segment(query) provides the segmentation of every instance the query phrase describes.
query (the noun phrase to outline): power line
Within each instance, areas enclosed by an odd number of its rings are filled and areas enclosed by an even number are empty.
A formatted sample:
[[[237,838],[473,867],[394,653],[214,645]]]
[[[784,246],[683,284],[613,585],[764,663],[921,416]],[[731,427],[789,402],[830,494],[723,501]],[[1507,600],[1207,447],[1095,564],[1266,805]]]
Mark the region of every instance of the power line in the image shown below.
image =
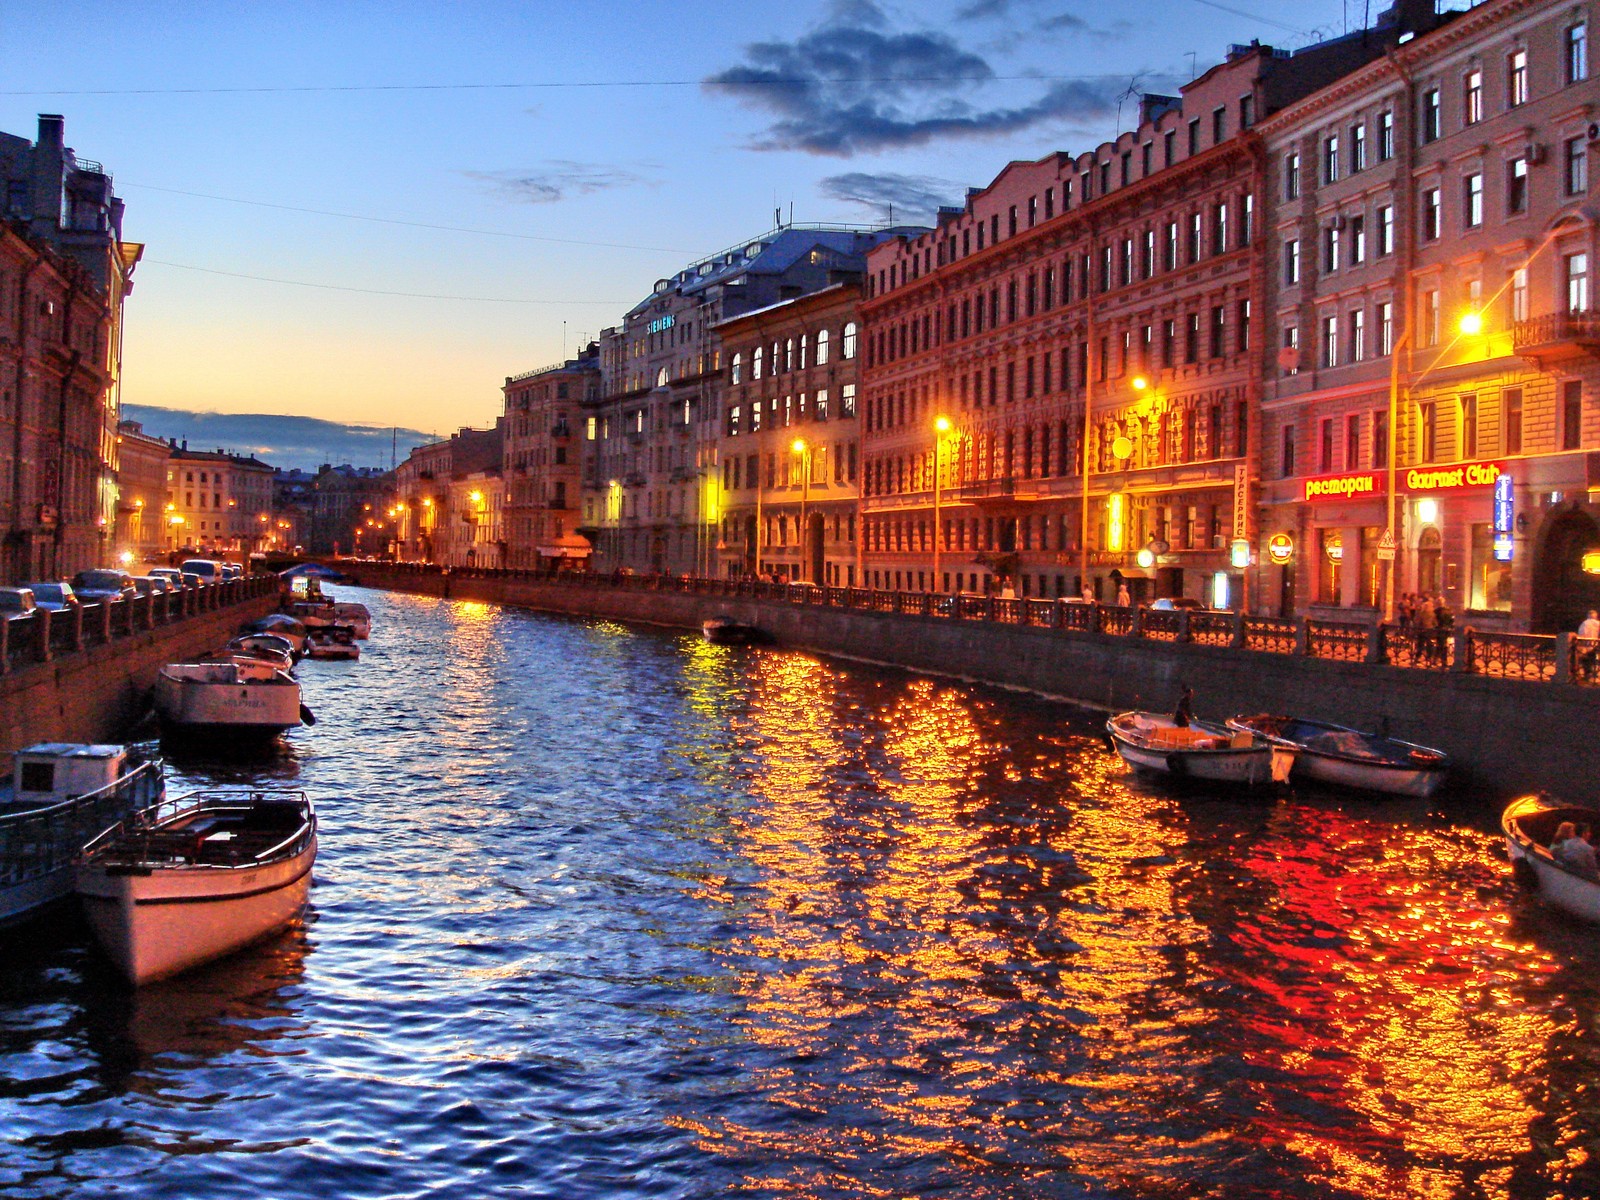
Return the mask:
[[[457,232],[557,244],[678,254],[691,253],[670,248],[560,238],[493,230],[437,224],[374,216],[367,214],[304,207],[134,183],[119,180],[118,186],[279,210],[433,230]]]
[[[1193,0],[1193,2],[1224,12],[1251,20],[1302,36],[1309,36],[1308,31],[1250,12],[1225,5],[1212,0]]]
[[[498,297],[480,297],[406,292],[365,288],[262,276],[145,258],[142,263],[233,278],[301,287],[394,297],[491,303],[547,305],[594,305],[619,306],[621,302],[609,300],[542,299]]]
[[[750,87],[803,87],[846,84],[912,84],[983,83],[1024,81],[1045,82],[1093,81],[1108,78],[1103,74],[1069,75],[1024,74],[1009,75],[923,76],[758,77],[724,81],[706,79],[414,84],[259,86],[168,88],[89,89],[0,89],[0,96],[43,97],[167,95],[286,94],[526,90],[632,88],[684,88],[704,85]]]

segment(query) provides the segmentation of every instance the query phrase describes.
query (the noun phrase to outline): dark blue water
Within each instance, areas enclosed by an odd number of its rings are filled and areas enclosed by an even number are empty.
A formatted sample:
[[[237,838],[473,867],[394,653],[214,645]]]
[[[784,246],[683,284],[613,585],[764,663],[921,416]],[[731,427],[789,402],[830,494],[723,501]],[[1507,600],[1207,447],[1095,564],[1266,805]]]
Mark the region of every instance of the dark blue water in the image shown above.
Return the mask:
[[[1489,798],[1388,806],[1319,796],[1250,801],[1169,792],[1131,777],[1101,747],[1092,715],[1020,697],[769,650],[714,648],[688,636],[368,592],[376,627],[360,664],[304,664],[307,699],[320,717],[277,762],[246,771],[187,765],[173,787],[270,777],[304,786],[321,805],[323,847],[305,924],[228,962],[130,995],[68,921],[0,947],[0,1194],[25,1197],[1102,1197],[1591,1196],[1600,1193],[1600,933],[1570,926],[1516,893],[1494,843]]]

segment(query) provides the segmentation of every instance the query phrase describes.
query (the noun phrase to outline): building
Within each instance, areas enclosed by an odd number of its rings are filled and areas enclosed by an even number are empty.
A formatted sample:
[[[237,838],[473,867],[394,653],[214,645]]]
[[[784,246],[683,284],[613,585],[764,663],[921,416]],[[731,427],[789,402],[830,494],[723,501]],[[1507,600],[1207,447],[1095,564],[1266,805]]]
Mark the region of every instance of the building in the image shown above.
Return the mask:
[[[717,569],[721,511],[719,446],[723,435],[722,391],[727,377],[716,327],[732,317],[832,286],[861,272],[865,253],[893,232],[832,226],[788,226],[715,254],[657,283],[650,296],[629,311],[621,325],[601,332],[601,393],[585,420],[585,509],[582,530],[594,544],[597,568],[708,575]]]
[[[862,427],[864,567],[872,587],[982,591],[1010,586],[1022,595],[1117,598],[1125,585],[1133,601],[1184,595],[1220,606],[1246,604],[1244,564],[1253,534],[1265,274],[1260,228],[1265,166],[1256,123],[1384,53],[1409,29],[1398,19],[1382,31],[1325,42],[1291,54],[1258,44],[1232,47],[1227,59],[1183,88],[1181,97],[1144,96],[1139,127],[1087,153],[1013,163],[959,208],[940,212],[937,230],[884,245],[869,256]]]
[[[166,440],[145,434],[139,422],[121,421],[118,428],[117,502],[114,541],[118,554],[129,552],[138,563],[154,561],[169,548],[166,527],[166,505],[168,497],[169,444]]]
[[[322,464],[311,483],[311,507],[308,549],[312,554],[335,554],[374,555],[387,553],[393,530],[385,528],[387,511],[393,504],[393,477],[383,468]]]
[[[1538,0],[1497,0],[1429,21],[1430,4],[1412,5],[1420,35],[1356,72],[1263,121],[1273,215],[1267,229],[1273,293],[1263,432],[1262,538],[1258,546],[1263,597],[1274,612],[1375,619],[1406,593],[1442,594],[1461,621],[1483,628],[1569,630],[1600,600],[1600,576],[1585,570],[1585,555],[1600,549],[1599,476],[1600,319],[1595,316],[1591,276],[1597,248],[1589,159],[1600,136],[1600,94],[1588,63],[1589,5]]]
[[[600,382],[598,343],[590,343],[577,359],[507,378],[504,389],[505,402],[503,463],[506,497],[504,520],[507,565],[520,568],[561,569],[587,568],[593,548],[579,532],[582,485],[582,432],[586,406],[598,401]]]
[[[274,472],[271,466],[251,456],[233,454],[219,448],[212,451],[190,450],[186,443],[168,442],[164,548],[170,553],[191,551],[240,559],[271,545],[274,526]]]
[[[0,224],[0,531],[0,572],[7,580],[52,579],[107,562],[116,521],[117,434],[123,305],[142,246],[121,240],[122,202],[113,195],[111,179],[100,164],[79,158],[64,143],[64,121],[59,115],[41,115],[36,142],[0,133],[0,197],[6,221]]]
[[[505,565],[507,548],[503,530],[506,485],[502,470],[506,420],[502,416],[491,429],[479,430],[465,427],[448,439],[416,447],[394,472],[392,501],[381,511],[392,521],[390,537],[399,559],[460,567],[496,567]]]
[[[720,574],[730,577],[767,576],[838,586],[855,586],[860,576],[857,533],[859,458],[857,410],[858,398],[860,277],[841,274],[841,282],[716,324],[727,364],[719,486],[722,508],[716,548]]]

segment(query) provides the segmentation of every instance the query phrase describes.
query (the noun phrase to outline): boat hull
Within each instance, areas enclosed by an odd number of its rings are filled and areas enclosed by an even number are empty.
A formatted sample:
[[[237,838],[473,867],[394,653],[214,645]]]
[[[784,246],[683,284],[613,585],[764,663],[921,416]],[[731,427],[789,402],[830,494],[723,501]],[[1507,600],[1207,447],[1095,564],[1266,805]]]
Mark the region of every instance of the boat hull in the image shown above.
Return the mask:
[[[1430,798],[1445,781],[1448,771],[1440,768],[1418,768],[1387,764],[1352,761],[1301,748],[1297,752],[1294,773],[1295,777],[1338,786],[1404,797]]]
[[[1562,818],[1600,825],[1600,811],[1552,808],[1537,797],[1525,797],[1512,803],[1502,816],[1502,830],[1510,860],[1519,878],[1531,884],[1543,900],[1569,914],[1591,923],[1600,924],[1600,880],[1591,880],[1558,864],[1547,849],[1533,835],[1530,826],[1549,825]]]
[[[1228,746],[1227,731],[1213,728],[1173,730],[1170,722],[1150,719],[1149,715],[1124,714],[1108,721],[1107,731],[1117,752],[1127,764],[1137,770],[1202,781],[1255,786],[1273,781],[1274,746],[1253,737],[1250,745]],[[1203,748],[1178,744],[1162,744],[1163,737],[1192,733],[1224,742],[1221,746]]]
[[[175,678],[164,673],[158,676],[155,688],[155,707],[164,733],[175,736],[208,739],[228,737],[267,741],[301,724],[300,688],[292,683],[264,683],[215,682]]]
[[[188,865],[122,873],[91,862],[79,867],[77,887],[86,917],[99,944],[128,981],[137,986],[171,976],[238,951],[284,927],[300,913],[308,897],[317,845],[314,834],[304,849],[292,857],[265,864],[238,866]]]

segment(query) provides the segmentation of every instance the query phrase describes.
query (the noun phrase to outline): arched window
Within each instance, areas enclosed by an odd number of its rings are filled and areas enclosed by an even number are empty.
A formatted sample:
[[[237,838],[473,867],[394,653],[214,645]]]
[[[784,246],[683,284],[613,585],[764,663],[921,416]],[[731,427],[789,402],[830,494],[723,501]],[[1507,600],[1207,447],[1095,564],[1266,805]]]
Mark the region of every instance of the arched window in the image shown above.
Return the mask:
[[[856,355],[857,335],[857,326],[855,322],[849,322],[844,325],[842,336],[842,357],[847,360],[854,359]]]
[[[826,365],[829,361],[829,330],[823,329],[818,332],[816,339],[816,362],[818,366]]]
[[[736,352],[732,357],[730,366],[731,372],[731,377],[730,382],[734,384],[738,384],[742,382],[742,367],[743,365],[742,354]]]
[[[808,336],[803,334],[799,340],[799,355],[798,366],[800,370],[805,370],[807,366],[809,340]]]
[[[763,366],[763,348],[758,347],[753,351],[752,364],[752,380],[759,380],[762,378]]]
[[[784,371],[788,372],[795,369],[794,355],[795,353],[795,343],[793,338],[788,338],[785,344],[784,363]]]

